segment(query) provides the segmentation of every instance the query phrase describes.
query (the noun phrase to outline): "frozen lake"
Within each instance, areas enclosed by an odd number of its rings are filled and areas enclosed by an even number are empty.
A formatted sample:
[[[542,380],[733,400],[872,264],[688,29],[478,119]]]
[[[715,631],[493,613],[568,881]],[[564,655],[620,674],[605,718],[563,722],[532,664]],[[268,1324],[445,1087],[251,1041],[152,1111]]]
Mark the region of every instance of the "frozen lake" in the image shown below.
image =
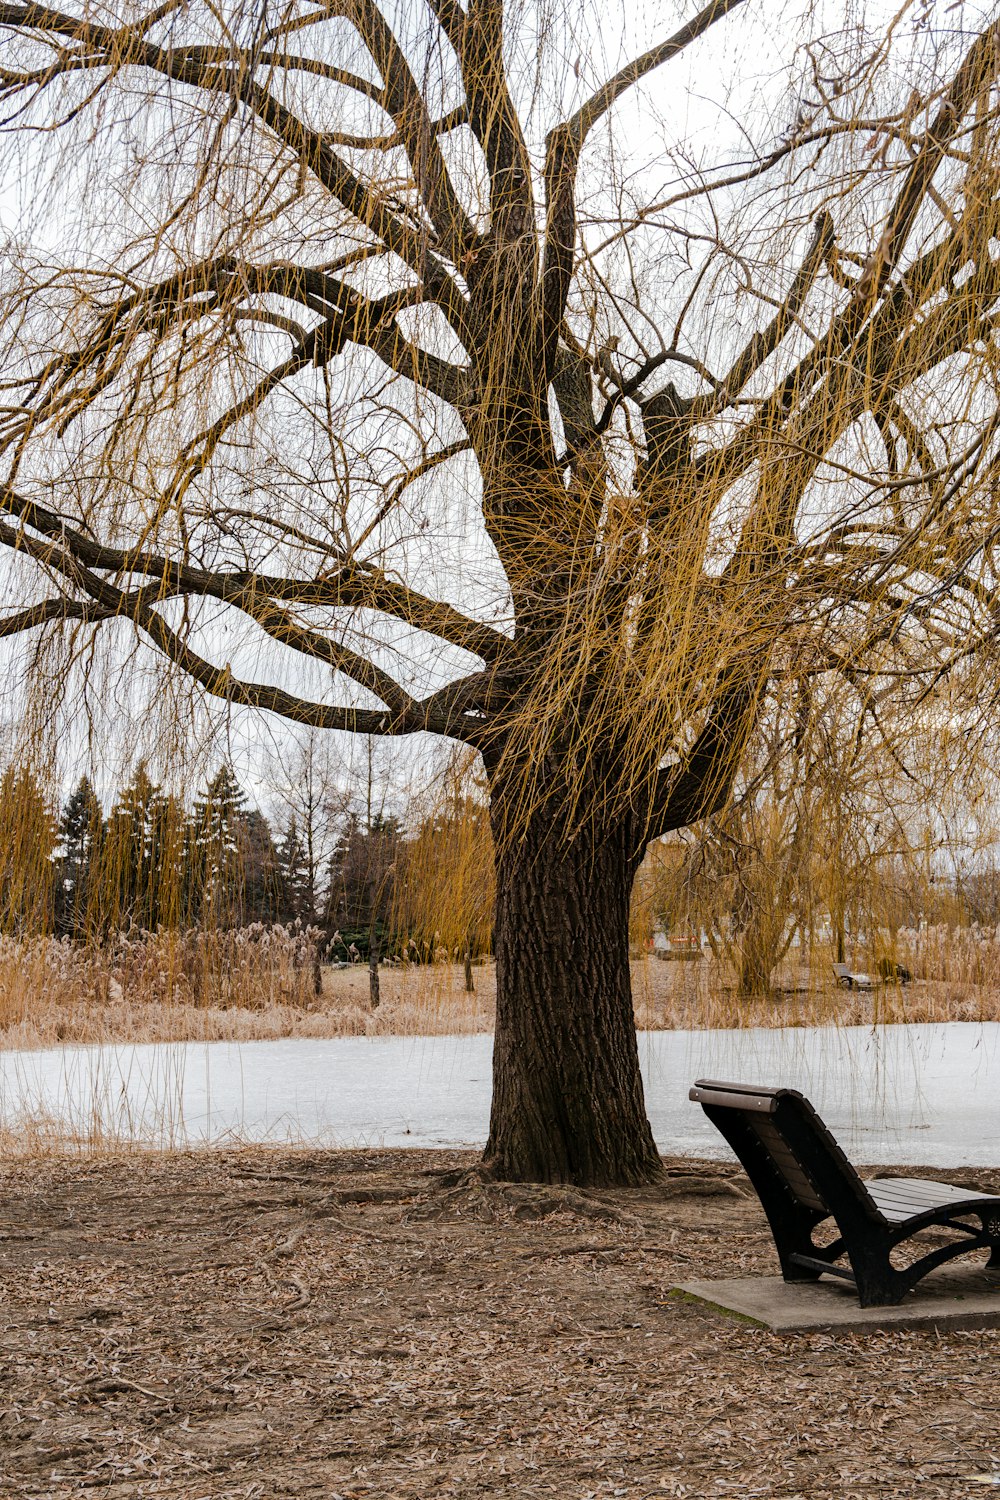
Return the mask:
[[[0,1123],[11,1127],[32,1117],[83,1138],[181,1145],[232,1140],[424,1147],[480,1146],[487,1136],[492,1040],[488,1035],[88,1047],[0,1053]],[[687,1102],[687,1088],[697,1076],[798,1087],[811,1098],[850,1155],[861,1163],[1000,1165],[1000,1023],[913,1026],[641,1033],[639,1040],[649,1114],[660,1149],[673,1153],[723,1157],[727,1148],[696,1106]]]

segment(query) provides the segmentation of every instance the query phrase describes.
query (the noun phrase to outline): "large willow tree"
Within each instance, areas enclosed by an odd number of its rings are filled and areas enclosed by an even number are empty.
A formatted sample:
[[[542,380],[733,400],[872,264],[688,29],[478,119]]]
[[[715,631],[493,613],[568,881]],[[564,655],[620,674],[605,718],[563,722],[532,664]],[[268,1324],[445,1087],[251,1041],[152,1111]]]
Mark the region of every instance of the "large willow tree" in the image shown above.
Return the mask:
[[[10,549],[0,634],[30,633],[38,661],[87,662],[97,634],[136,661],[157,653],[211,696],[300,723],[377,737],[432,733],[474,746],[487,769],[496,857],[497,1028],[488,1169],[507,1178],[637,1184],[660,1170],[644,1107],[630,996],[627,926],[630,887],[646,843],[721,806],[768,687],[785,673],[840,672],[877,718],[887,693],[941,694],[993,626],[1000,206],[998,24],[972,24],[970,6],[909,9],[814,39],[803,19],[783,96],[731,83],[740,120],[697,103],[692,146],[679,139],[679,89],[759,65],[769,8],[716,0],[630,61],[611,61],[576,0],[555,11],[492,0],[163,0],[82,0],[69,10],[0,2],[8,187],[0,212],[22,214],[6,251],[0,541]],[[39,631],[59,635],[64,655],[38,654]]]

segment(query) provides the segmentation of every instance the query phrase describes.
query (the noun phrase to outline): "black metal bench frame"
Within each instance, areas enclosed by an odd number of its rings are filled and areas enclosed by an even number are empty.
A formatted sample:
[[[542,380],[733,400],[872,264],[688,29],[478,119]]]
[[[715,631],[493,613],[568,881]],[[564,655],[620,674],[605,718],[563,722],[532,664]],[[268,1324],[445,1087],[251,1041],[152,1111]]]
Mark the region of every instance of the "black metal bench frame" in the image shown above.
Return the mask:
[[[1000,1196],[984,1195],[949,1184],[918,1179],[885,1178],[863,1181],[807,1099],[796,1091],[699,1079],[689,1093],[733,1148],[756,1191],[768,1218],[786,1282],[814,1281],[828,1273],[854,1283],[863,1307],[897,1304],[925,1275],[953,1258],[980,1247],[990,1250],[988,1267],[1000,1269]],[[953,1231],[956,1239],[933,1249],[905,1268],[892,1265],[892,1252],[918,1232],[931,1227]],[[832,1216],[840,1235],[831,1245],[816,1245],[812,1232]],[[846,1256],[849,1266],[836,1264]]]

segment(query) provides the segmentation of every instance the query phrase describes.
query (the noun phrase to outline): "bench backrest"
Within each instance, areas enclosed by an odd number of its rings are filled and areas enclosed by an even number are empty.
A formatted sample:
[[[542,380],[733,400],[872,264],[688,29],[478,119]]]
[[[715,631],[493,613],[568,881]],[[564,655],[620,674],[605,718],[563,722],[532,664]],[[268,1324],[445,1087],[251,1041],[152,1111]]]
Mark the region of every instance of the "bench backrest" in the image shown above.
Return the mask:
[[[851,1206],[868,1217],[879,1215],[864,1183],[811,1104],[800,1092],[791,1089],[762,1087],[702,1079],[691,1088],[689,1098],[702,1104],[706,1113],[732,1146],[766,1206],[771,1197],[775,1178],[800,1207],[817,1216],[838,1215]]]

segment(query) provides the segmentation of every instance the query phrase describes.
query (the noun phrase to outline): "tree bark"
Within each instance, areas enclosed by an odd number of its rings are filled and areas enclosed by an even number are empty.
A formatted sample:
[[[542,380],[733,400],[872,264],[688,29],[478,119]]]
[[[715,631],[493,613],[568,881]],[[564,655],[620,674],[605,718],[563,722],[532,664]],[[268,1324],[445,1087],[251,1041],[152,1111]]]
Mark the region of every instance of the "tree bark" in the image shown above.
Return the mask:
[[[844,913],[839,910],[834,913],[833,919],[834,931],[835,963],[842,964],[846,962],[845,954],[846,950],[845,934],[846,930],[846,921]]]
[[[379,1007],[380,999],[379,950],[374,931],[370,933],[369,962],[370,1007],[374,1011]]]
[[[739,954],[737,990],[737,998],[742,1001],[768,999],[771,994],[771,980],[773,971],[779,960],[778,945],[763,934],[747,928],[742,936]]]
[[[497,997],[491,1125],[483,1162],[494,1175],[505,1180],[603,1185],[639,1185],[659,1178],[662,1167],[646,1117],[631,994],[628,943],[629,896],[637,861],[626,826],[604,827],[596,820],[568,839],[542,809],[510,839],[496,826],[497,868],[496,955]]]

